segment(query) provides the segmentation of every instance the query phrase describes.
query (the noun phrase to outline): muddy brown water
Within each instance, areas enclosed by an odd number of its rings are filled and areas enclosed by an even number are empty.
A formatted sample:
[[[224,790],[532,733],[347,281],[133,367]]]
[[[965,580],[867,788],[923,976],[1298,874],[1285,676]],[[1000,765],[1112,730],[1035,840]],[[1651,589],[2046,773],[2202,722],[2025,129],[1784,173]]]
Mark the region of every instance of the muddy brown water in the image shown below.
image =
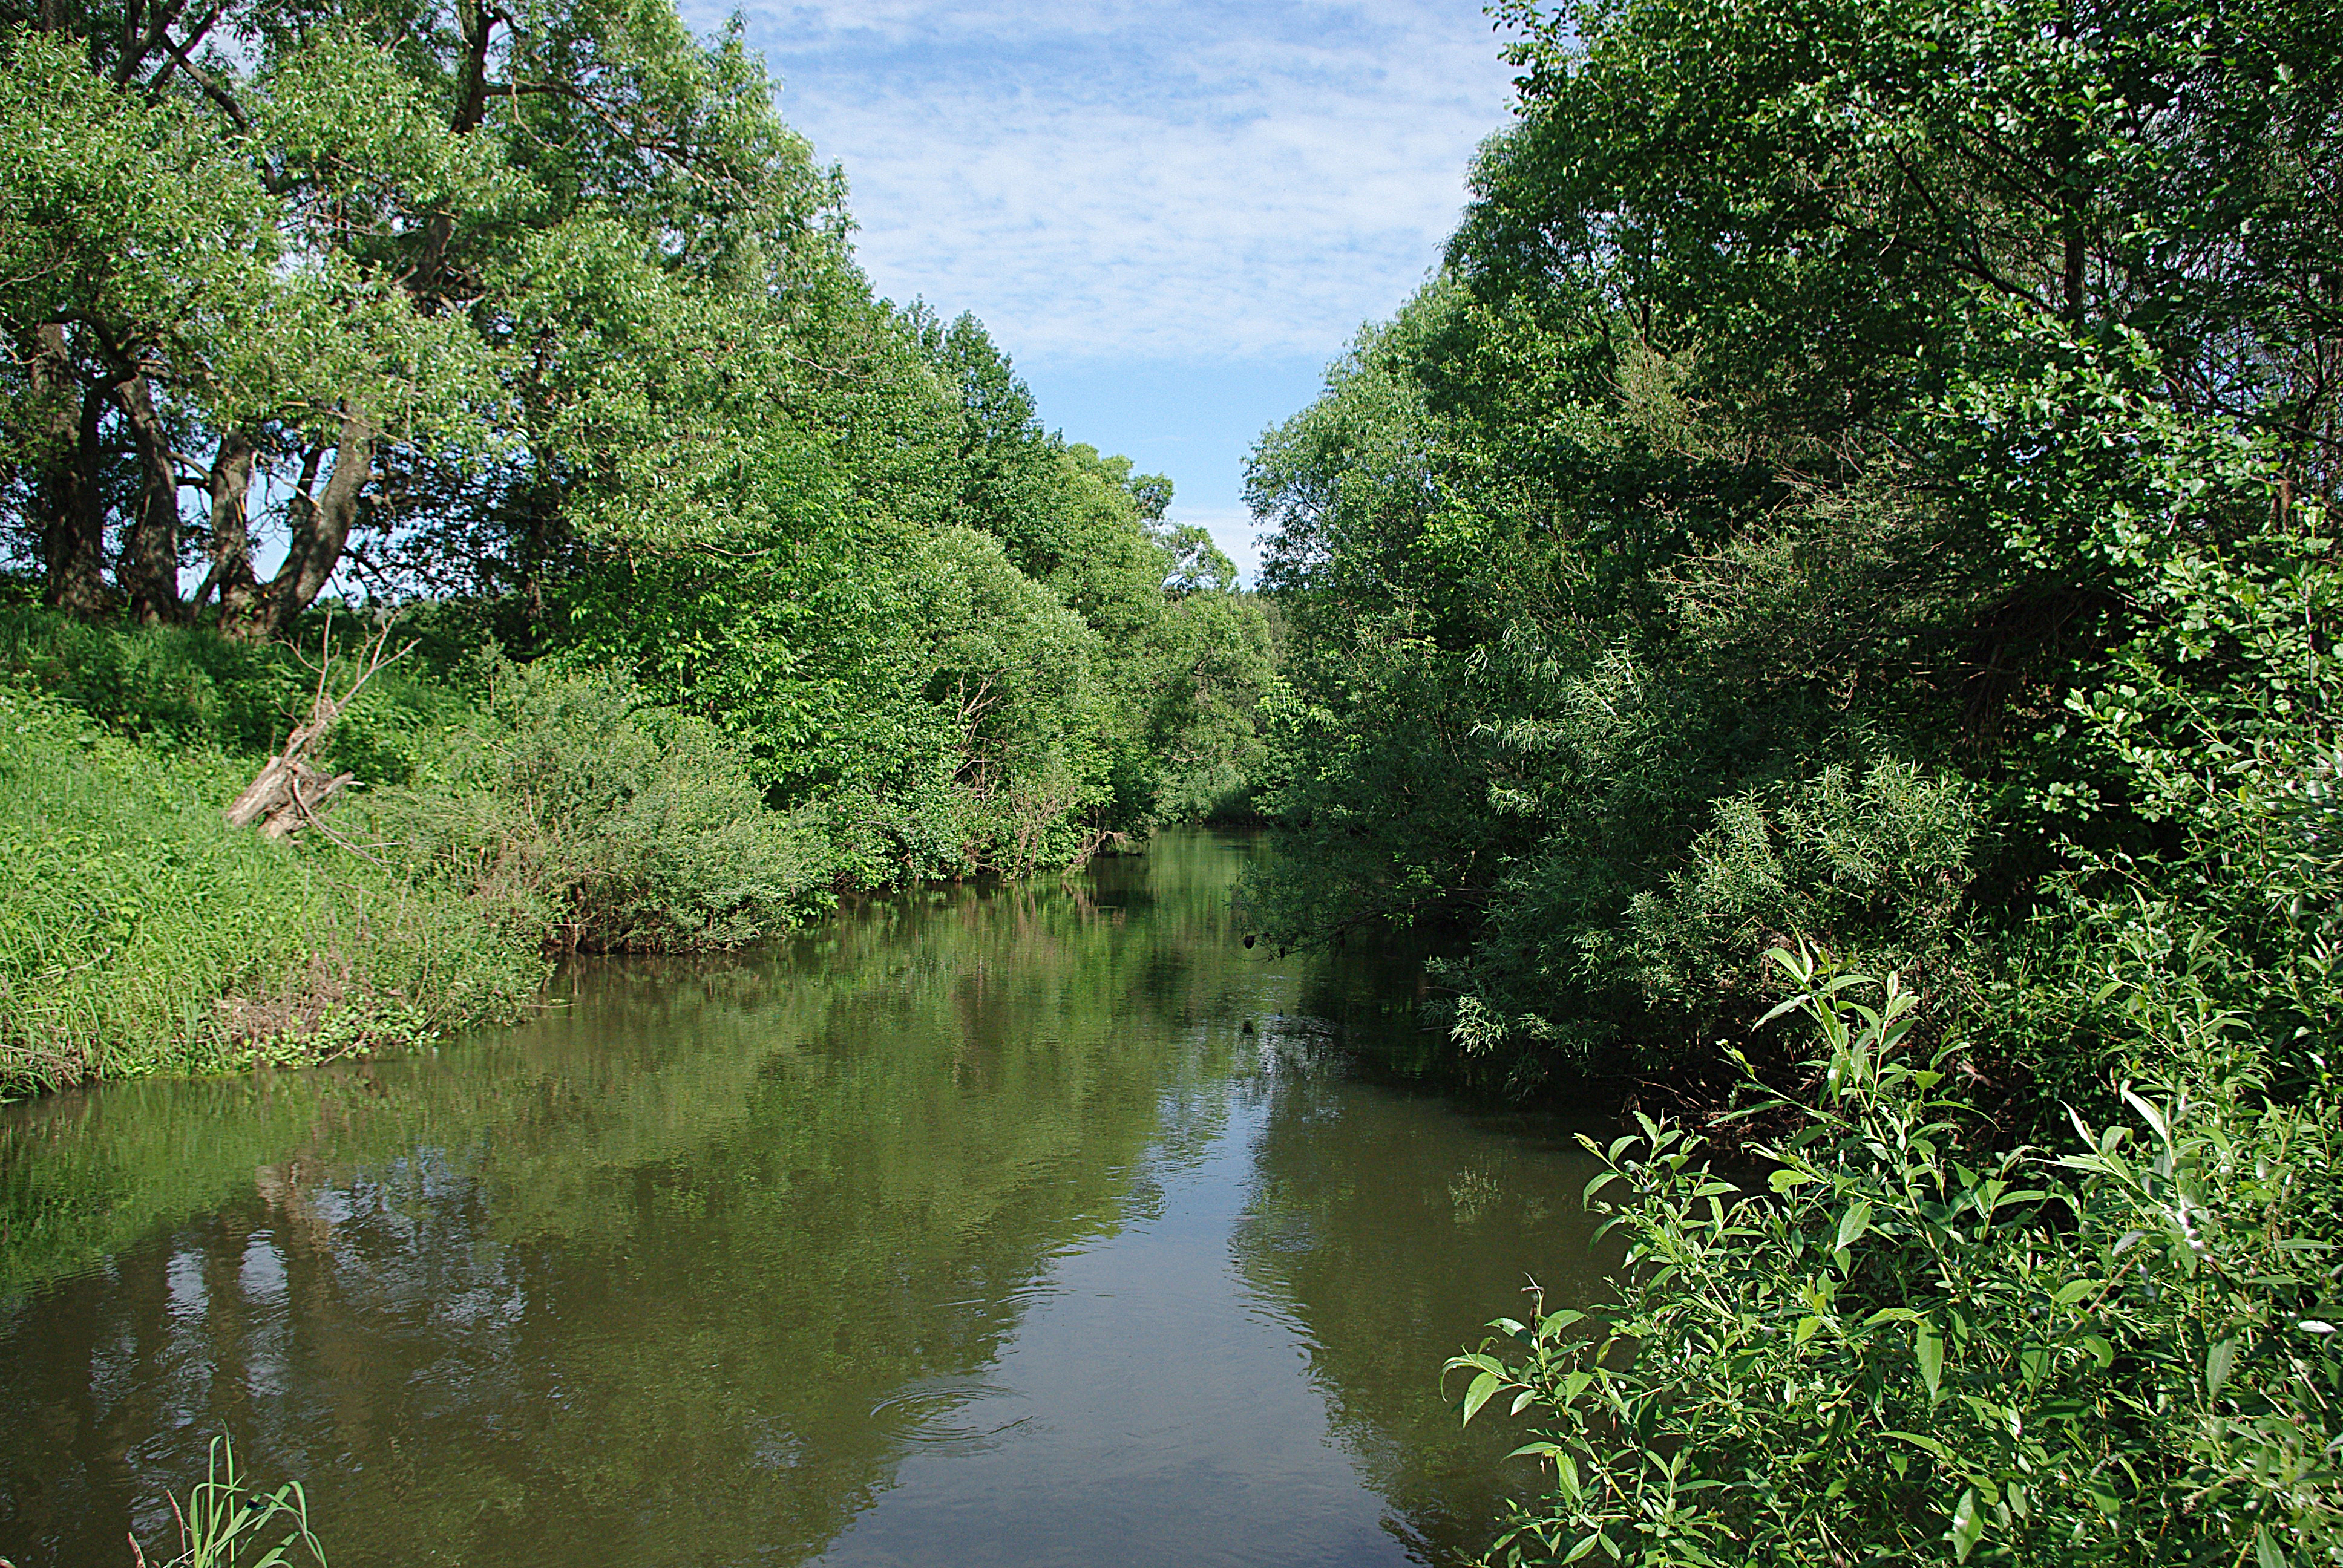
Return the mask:
[[[158,1562],[174,1536],[167,1495],[202,1478],[209,1441],[226,1433],[248,1475],[302,1481],[334,1568],[397,1565],[1365,1564],[1464,1562],[1489,1542],[1508,1490],[1535,1483],[1506,1420],[1460,1430],[1438,1366],[1538,1279],[1561,1303],[1594,1288],[1579,1191],[1592,1167],[1562,1125],[1392,1087],[1373,1064],[1416,1049],[1414,960],[1375,951],[1285,960],[1240,943],[1230,893],[1255,839],[1192,830],[1065,883],[933,890],[850,910],[800,938],[715,961],[586,964],[564,975],[543,1018],[409,1058],[229,1079],[122,1085],[0,1111],[0,1554],[22,1568],[128,1563],[131,1530]]]

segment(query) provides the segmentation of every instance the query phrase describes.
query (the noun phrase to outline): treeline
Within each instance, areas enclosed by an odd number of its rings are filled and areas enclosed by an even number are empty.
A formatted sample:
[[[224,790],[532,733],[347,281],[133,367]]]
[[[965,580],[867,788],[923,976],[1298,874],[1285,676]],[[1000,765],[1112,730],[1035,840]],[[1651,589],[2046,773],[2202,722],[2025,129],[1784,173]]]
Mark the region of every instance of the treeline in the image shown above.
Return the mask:
[[[292,853],[332,883],[488,900],[512,941],[671,947],[737,940],[848,887],[1061,866],[1166,819],[1247,811],[1258,700],[1272,680],[1270,619],[1202,530],[1168,524],[1169,482],[1046,430],[1024,386],[979,323],[877,299],[853,260],[842,177],[783,124],[739,28],[697,39],[666,4],[543,6],[42,2],[0,14],[0,543],[15,567],[10,677],[55,746],[35,767],[53,781],[85,779],[94,756],[73,711],[140,740],[120,767],[166,773],[188,801],[226,789],[299,719],[331,613],[356,608],[417,652],[359,699],[323,760],[374,791]],[[116,920],[120,900],[55,886],[55,919],[16,912],[11,995],[46,998],[85,982],[70,922]],[[171,1041],[141,1059],[185,1059],[230,994],[281,987],[282,954],[242,958],[152,1022]],[[11,1043],[48,1063],[5,1076],[49,1082],[104,1063],[106,1040],[77,1024],[36,1048],[10,1008]],[[32,810],[12,788],[18,836],[47,845],[125,829]],[[633,859],[572,855],[557,875],[533,844],[593,842],[624,816]],[[725,884],[723,834],[786,843]],[[448,1020],[445,983],[417,979],[405,1000]]]
[[[1252,500],[1277,528],[1264,574],[1292,618],[1291,697],[1277,709],[1272,806],[1293,845],[1256,893],[1263,920],[1289,941],[1374,920],[1425,920],[1468,935],[1451,1025],[1464,1059],[1516,1087],[1587,1070],[1687,1081],[1783,994],[1760,954],[1803,936],[1848,965],[1899,970],[1948,1030],[1956,1018],[1992,1087],[2055,1106],[2133,1063],[2138,1030],[2118,997],[2097,995],[2117,958],[2186,967],[2272,1042],[2325,1036],[2337,1003],[2334,490],[2343,472],[2343,196],[2333,181],[2343,87],[2324,5],[2025,5],[1979,11],[1836,0],[1791,7],[1653,1],[1554,14],[1521,6],[1519,122],[1483,151],[1473,205],[1436,280],[1330,370],[1325,394],[1257,448]]]
[[[1293,943],[1394,920],[1438,927],[1458,945],[1443,1025],[1463,1070],[1521,1092],[1605,1079],[1656,1111],[1735,1115],[1745,1162],[1715,1168],[1681,1130],[1651,1123],[1608,1151],[1633,1258],[1614,1309],[1523,1322],[1455,1370],[1470,1412],[1498,1397],[1544,1412],[1552,1505],[1515,1520],[1500,1561],[2314,1563],[2339,1550],[2334,1026],[2343,1004],[2343,739],[2338,734],[2336,486],[2343,474],[2343,13],[2326,1],[1596,0],[1499,7],[1517,30],[1517,120],[1483,150],[1471,206],[1433,283],[1330,370],[1324,395],[1257,448],[1253,503],[1278,528],[1266,574],[1293,628],[1264,797],[1288,843],[1252,893],[1270,934]]]

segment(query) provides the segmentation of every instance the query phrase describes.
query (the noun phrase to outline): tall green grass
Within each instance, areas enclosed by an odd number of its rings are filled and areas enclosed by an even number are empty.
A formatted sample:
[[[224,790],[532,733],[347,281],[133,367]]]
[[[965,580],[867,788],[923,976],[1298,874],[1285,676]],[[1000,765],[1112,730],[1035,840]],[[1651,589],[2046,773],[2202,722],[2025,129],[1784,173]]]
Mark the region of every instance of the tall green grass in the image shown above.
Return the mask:
[[[96,726],[84,711],[15,683],[0,688],[0,1085],[9,1093],[50,1089],[85,1078],[214,1070],[268,1057],[364,1046],[517,1011],[538,985],[543,968],[532,948],[486,924],[457,890],[400,877],[334,846],[273,843],[227,827],[218,807],[242,781],[239,764],[214,749],[144,747]]]
[[[318,1568],[328,1568],[323,1546],[310,1527],[305,1490],[298,1482],[288,1482],[266,1493],[238,1472],[231,1441],[225,1435],[212,1442],[206,1480],[191,1486],[184,1508],[172,1502],[179,1533],[179,1553],[162,1564],[162,1568],[289,1568],[304,1560]],[[131,1543],[140,1568],[147,1563],[133,1534]]]
[[[305,672],[284,647],[236,642],[196,628],[126,628],[87,622],[27,604],[0,605],[0,667],[123,736],[173,747],[208,748],[233,754],[264,755],[282,738],[307,681]]]
[[[834,825],[769,809],[738,749],[707,722],[659,709],[624,680],[601,673],[513,665],[487,649],[386,669],[342,715],[323,760],[358,779],[323,832],[277,843],[226,825],[221,810],[307,705],[316,678],[289,648],[235,645],[201,629],[92,625],[19,604],[0,607],[0,1094],[43,1091],[84,1080],[310,1061],[511,1016],[534,994],[550,950],[675,950],[739,945],[820,905],[840,864]]]

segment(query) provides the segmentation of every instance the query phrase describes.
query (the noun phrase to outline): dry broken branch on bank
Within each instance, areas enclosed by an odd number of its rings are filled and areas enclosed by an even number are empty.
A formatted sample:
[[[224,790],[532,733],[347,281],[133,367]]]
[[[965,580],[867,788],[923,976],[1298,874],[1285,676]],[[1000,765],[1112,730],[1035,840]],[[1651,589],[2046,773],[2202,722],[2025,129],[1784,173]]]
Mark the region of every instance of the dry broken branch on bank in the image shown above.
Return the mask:
[[[392,654],[387,648],[389,628],[386,626],[357,656],[355,678],[337,692],[330,615],[322,638],[320,661],[313,666],[317,678],[307,719],[293,727],[283,748],[272,756],[226,810],[227,821],[239,828],[257,823],[263,837],[281,838],[312,824],[327,837],[363,855],[324,825],[318,814],[356,777],[348,772],[327,777],[313,761],[337,720],[377,673],[413,650],[412,643]]]

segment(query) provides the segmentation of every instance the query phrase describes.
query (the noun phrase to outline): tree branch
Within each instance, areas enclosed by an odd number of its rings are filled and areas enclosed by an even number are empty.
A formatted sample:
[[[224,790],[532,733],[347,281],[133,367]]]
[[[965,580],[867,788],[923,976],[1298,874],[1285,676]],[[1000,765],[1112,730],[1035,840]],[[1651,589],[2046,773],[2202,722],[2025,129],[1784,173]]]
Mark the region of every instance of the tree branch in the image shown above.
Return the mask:
[[[225,9],[224,0],[222,4],[216,4],[213,8],[182,42],[171,49],[169,55],[146,85],[146,90],[151,94],[159,92],[175,70],[186,65],[193,51],[208,34]],[[163,42],[168,43],[167,35]]]

